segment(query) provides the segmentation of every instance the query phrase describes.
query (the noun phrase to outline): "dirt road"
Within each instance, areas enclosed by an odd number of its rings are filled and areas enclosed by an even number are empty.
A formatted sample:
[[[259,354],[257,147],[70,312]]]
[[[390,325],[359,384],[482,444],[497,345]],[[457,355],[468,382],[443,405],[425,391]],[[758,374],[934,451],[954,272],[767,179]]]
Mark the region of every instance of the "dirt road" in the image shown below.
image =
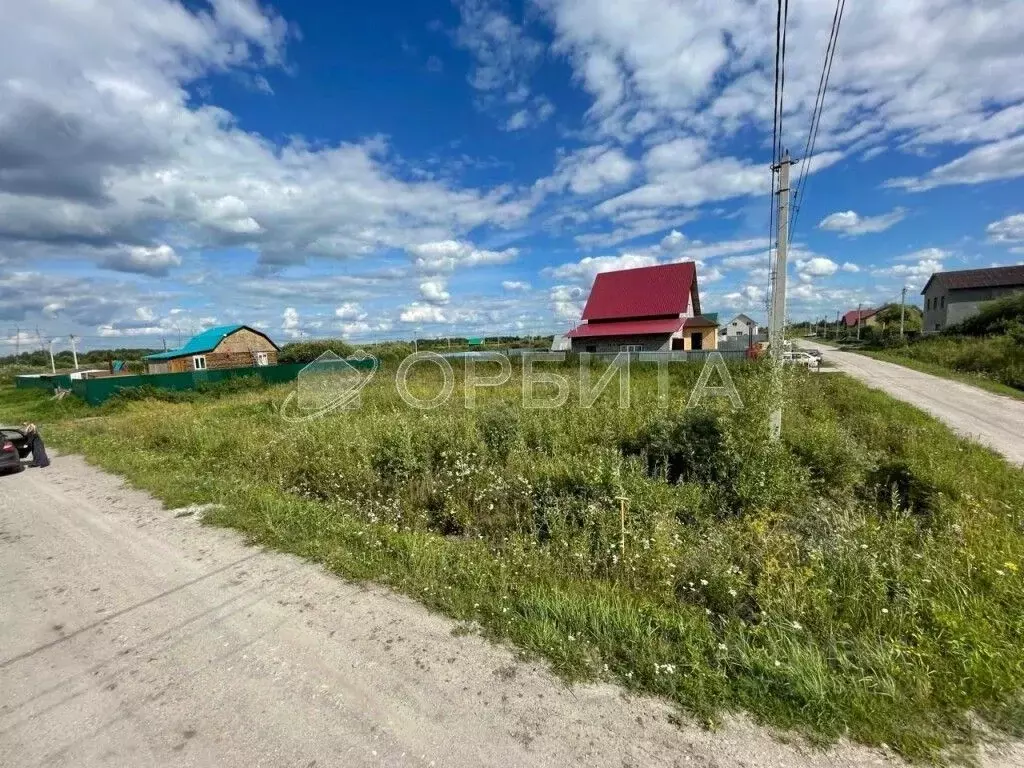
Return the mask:
[[[476,637],[453,635],[453,623],[385,590],[346,583],[291,557],[249,548],[232,532],[201,527],[191,510],[165,511],[157,502],[73,457],[57,457],[52,467],[0,478],[0,596],[0,765],[11,766],[420,766],[849,766],[887,763],[882,754],[844,744],[826,756],[772,740],[765,732],[740,719],[715,734],[670,722],[673,711],[657,700],[633,698],[610,684],[565,687],[538,665],[516,662],[510,652]],[[990,765],[1019,765],[1019,753],[991,760]]]
[[[822,349],[828,363],[871,386],[927,411],[944,422],[959,434],[973,439],[994,449],[1016,464],[1024,464],[1024,401],[994,394],[966,384],[923,373],[895,364],[881,361],[852,352],[842,351],[829,346],[803,340],[797,344],[804,349]]]

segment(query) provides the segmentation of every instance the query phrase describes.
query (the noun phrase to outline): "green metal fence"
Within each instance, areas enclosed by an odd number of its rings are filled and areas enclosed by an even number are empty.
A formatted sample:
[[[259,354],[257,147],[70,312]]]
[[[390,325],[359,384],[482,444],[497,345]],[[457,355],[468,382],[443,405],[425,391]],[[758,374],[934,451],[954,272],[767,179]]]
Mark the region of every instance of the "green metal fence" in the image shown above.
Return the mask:
[[[269,366],[222,369],[210,369],[190,372],[107,377],[79,380],[60,385],[72,388],[75,395],[90,405],[100,405],[122,390],[146,386],[161,389],[179,391],[193,390],[204,384],[211,385],[233,378],[244,376],[257,376],[269,384],[280,384],[295,380],[307,364],[303,363],[294,363]],[[358,369],[365,369],[373,366],[372,360],[347,360],[349,364]]]
[[[20,375],[15,377],[15,387],[21,389],[32,388],[52,390],[59,386],[65,389],[71,388],[72,381],[70,375],[66,374],[45,374],[37,376]]]
[[[122,390],[146,386],[165,390],[182,391],[193,390],[204,384],[212,385],[233,378],[243,376],[257,376],[270,384],[285,383],[294,380],[305,366],[301,364],[283,364],[273,366],[220,369],[175,373],[104,377],[74,381],[71,385],[74,394],[89,404],[95,406],[103,403]]]

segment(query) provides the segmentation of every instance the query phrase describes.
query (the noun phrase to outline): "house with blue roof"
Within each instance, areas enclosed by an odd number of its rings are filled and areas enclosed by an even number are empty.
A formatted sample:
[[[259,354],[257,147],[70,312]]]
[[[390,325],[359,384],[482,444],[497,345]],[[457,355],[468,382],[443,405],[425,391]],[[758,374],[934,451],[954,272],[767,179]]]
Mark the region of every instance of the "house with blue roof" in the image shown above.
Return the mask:
[[[263,331],[244,325],[226,325],[210,328],[193,337],[184,345],[178,349],[153,354],[146,357],[149,373],[172,373],[218,369],[277,365],[279,348]]]

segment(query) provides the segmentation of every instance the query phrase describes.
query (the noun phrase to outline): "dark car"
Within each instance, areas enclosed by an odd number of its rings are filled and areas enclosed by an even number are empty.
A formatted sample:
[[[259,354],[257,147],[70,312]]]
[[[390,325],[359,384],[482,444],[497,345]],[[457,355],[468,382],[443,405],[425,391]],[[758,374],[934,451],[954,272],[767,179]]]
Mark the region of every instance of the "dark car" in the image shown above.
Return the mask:
[[[26,458],[30,453],[30,444],[28,438],[25,433],[20,427],[4,426],[0,426],[0,439],[12,442],[21,458]]]
[[[20,470],[22,466],[21,459],[28,454],[29,450],[25,435],[21,430],[5,427],[0,429],[0,472],[5,472],[13,470]]]

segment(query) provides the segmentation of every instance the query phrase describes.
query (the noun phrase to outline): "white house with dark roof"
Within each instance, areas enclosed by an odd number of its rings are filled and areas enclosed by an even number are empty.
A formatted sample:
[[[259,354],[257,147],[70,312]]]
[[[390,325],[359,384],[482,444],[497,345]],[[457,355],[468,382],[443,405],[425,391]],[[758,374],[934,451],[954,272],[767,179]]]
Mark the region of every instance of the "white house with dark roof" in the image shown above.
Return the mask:
[[[759,332],[759,326],[757,322],[748,316],[741,313],[720,328],[719,333],[724,340],[757,336]]]

